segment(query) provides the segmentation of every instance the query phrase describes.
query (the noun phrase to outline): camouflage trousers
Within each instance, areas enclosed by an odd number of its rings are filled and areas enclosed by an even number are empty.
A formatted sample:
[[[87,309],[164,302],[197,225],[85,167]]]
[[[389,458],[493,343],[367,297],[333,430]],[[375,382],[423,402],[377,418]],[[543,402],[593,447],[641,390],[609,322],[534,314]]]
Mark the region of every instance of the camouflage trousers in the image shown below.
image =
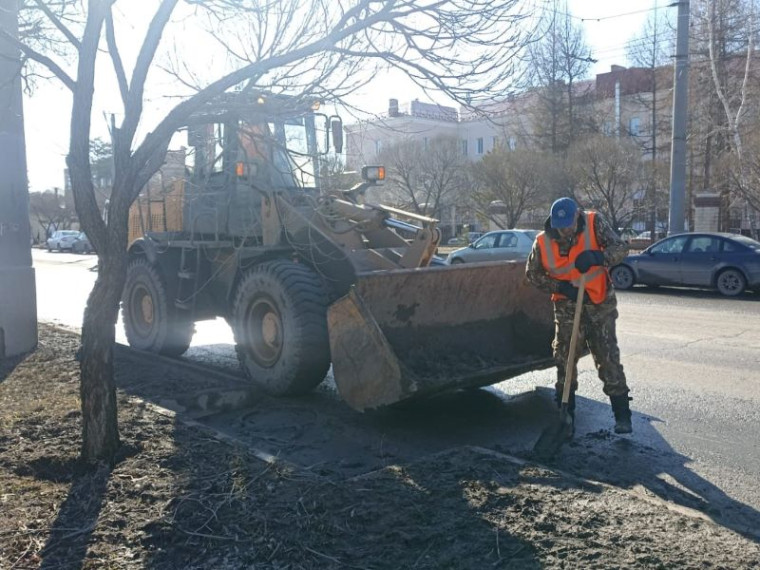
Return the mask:
[[[609,396],[625,395],[629,392],[622,364],[616,334],[616,320],[618,316],[617,303],[614,295],[610,295],[600,304],[584,303],[572,376],[572,391],[577,390],[577,363],[586,346],[592,355],[598,374],[604,385],[604,393]],[[564,384],[567,361],[572,333],[575,303],[567,300],[559,300],[554,303],[555,337],[552,345],[554,358],[557,364],[557,378],[556,389],[560,394]]]

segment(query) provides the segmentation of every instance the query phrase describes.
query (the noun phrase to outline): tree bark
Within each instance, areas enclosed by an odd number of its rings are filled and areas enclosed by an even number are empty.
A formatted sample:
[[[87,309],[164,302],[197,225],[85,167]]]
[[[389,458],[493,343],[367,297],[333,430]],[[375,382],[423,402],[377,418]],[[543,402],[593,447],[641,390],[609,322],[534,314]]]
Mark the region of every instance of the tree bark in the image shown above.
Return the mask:
[[[115,330],[121,294],[126,274],[126,252],[107,251],[99,254],[99,268],[98,277],[89,296],[84,316],[82,333],[81,382],[80,390],[83,424],[82,458],[89,463],[104,461],[111,464],[120,445],[117,418],[113,350],[115,339]]]

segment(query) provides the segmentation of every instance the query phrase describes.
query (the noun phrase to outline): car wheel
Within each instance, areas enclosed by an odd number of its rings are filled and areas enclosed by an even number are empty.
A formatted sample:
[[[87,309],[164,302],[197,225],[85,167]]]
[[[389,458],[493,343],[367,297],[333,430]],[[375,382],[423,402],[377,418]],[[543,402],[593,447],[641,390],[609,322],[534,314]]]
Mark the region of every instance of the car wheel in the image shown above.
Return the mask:
[[[625,290],[629,289],[634,285],[635,279],[633,272],[629,267],[622,265],[612,268],[611,275],[612,283],[616,289]]]
[[[716,287],[721,294],[725,296],[737,296],[744,292],[746,285],[746,280],[743,274],[739,270],[730,268],[722,271],[716,278]]]
[[[47,250],[48,252],[52,252],[52,249],[50,245],[47,245]]]
[[[465,261],[460,258],[453,258],[451,262],[452,266],[454,264],[460,264],[465,263],[463,262]]]

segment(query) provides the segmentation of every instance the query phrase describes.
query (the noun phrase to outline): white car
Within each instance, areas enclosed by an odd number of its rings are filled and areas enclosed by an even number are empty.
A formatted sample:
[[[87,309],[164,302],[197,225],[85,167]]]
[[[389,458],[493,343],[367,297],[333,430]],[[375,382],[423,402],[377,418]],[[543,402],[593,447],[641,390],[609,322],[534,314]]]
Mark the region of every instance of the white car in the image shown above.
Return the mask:
[[[446,260],[447,264],[508,260],[526,260],[530,253],[535,239],[539,232],[537,230],[514,229],[488,232],[468,246],[451,252]]]
[[[58,250],[63,251],[67,250],[71,251],[76,240],[78,239],[80,232],[76,230],[58,230],[53,233],[51,237],[47,241],[47,247],[48,251]]]

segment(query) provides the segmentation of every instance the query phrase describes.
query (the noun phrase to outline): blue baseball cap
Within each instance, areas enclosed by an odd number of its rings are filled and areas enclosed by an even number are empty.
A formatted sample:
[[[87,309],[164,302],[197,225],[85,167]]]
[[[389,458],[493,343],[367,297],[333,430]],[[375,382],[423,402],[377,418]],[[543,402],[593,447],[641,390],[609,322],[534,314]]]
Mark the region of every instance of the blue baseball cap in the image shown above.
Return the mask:
[[[551,207],[551,228],[566,228],[572,226],[575,221],[575,215],[578,209],[576,202],[571,198],[567,197],[563,197],[556,200]]]

